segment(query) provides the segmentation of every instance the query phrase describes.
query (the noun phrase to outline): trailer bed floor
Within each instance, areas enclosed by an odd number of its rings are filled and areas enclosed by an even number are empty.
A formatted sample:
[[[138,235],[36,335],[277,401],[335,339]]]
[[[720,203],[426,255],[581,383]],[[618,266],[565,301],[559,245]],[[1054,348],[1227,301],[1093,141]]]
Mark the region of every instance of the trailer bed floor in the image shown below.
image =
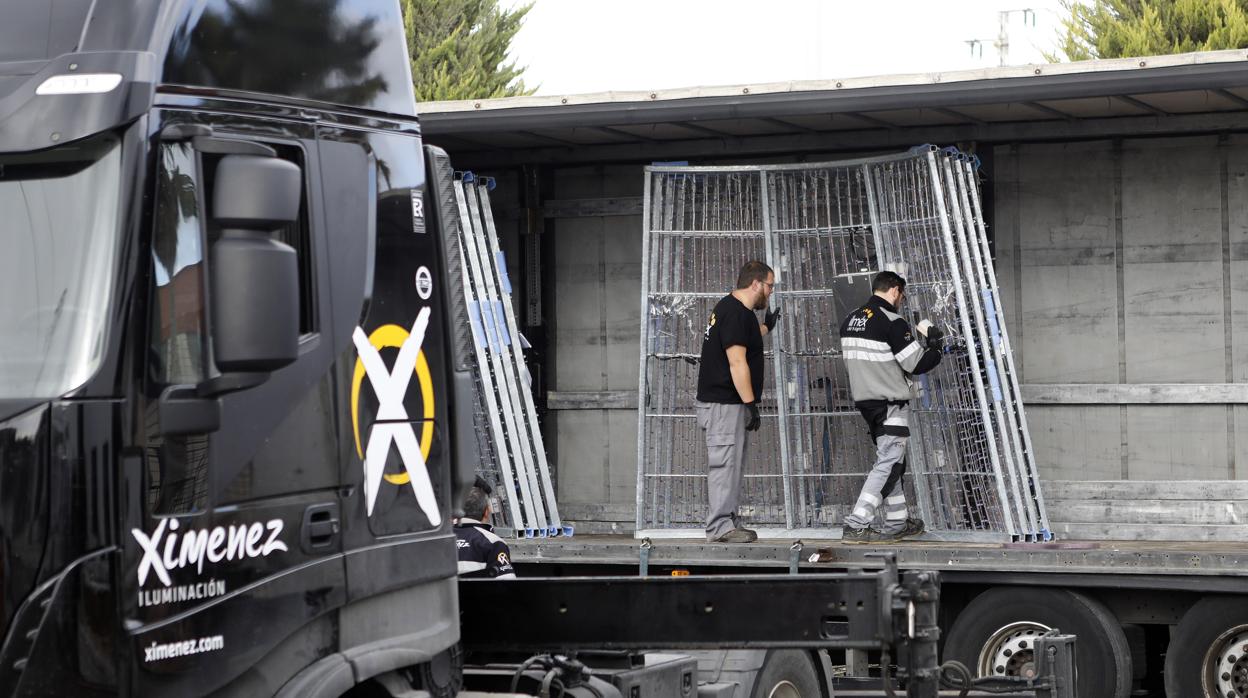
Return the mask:
[[[788,568],[795,552],[801,569],[831,569],[848,566],[871,567],[883,564],[874,554],[894,551],[902,568],[954,571],[1206,576],[1248,577],[1248,545],[1222,542],[1069,541],[1042,544],[960,543],[915,540],[883,545],[842,544],[839,540],[803,539],[800,550],[793,551],[794,539],[764,539],[748,544],[716,544],[687,539],[652,539],[648,557],[650,567],[729,567]],[[642,541],[628,535],[588,535],[511,541],[513,557],[518,563],[576,565],[639,565]]]

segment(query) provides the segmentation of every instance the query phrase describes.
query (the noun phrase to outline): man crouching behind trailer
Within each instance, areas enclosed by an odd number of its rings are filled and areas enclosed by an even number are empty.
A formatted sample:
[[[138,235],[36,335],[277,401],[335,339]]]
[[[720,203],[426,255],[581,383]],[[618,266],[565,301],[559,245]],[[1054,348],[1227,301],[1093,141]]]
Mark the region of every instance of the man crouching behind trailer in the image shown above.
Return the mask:
[[[763,337],[775,328],[779,310],[768,311],[761,326],[754,311],[766,309],[775,284],[773,271],[761,261],[749,261],[740,269],[735,290],[718,301],[707,323],[702,346],[696,398],[697,423],[705,432],[708,455],[708,509],[706,537],[709,542],[741,543],[757,540],[756,532],[738,525],[737,511],[748,432],[756,431],[760,425],[759,402],[763,384]]]
[[[516,579],[509,547],[493,530],[492,526],[487,523],[491,514],[490,499],[491,487],[479,476],[475,484],[468,492],[463,501],[464,516],[454,521],[453,525],[458,552],[458,574],[465,577],[485,577],[499,579]]]
[[[911,375],[924,374],[940,363],[943,332],[924,319],[918,326],[923,342],[913,337],[910,325],[898,312],[904,300],[906,280],[894,272],[884,271],[875,276],[872,287],[873,296],[843,320],[839,331],[853,399],[867,423],[877,453],[875,463],[863,486],[852,511],[845,519],[842,540],[846,543],[890,542],[921,533],[925,526],[920,519],[909,517],[902,480],[906,467],[906,448],[909,435],[909,403],[912,397]],[[881,531],[870,527],[881,503],[884,507],[884,523]]]

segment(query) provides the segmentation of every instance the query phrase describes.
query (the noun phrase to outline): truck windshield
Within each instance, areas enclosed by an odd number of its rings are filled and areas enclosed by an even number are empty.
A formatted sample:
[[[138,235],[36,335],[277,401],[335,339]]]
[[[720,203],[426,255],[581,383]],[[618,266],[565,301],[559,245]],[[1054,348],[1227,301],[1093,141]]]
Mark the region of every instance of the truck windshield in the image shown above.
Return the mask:
[[[120,159],[118,138],[108,135],[40,152],[0,156],[0,398],[49,398],[61,396],[86,382],[98,367],[102,357],[117,254]]]

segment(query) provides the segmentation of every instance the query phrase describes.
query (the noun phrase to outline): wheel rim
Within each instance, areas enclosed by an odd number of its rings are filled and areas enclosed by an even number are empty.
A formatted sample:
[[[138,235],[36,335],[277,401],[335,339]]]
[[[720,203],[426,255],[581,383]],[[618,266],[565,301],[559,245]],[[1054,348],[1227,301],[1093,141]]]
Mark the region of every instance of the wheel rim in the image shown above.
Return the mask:
[[[1016,676],[1026,678],[1036,677],[1034,650],[1035,639],[1051,629],[1046,625],[1030,621],[1023,621],[1006,625],[992,634],[982,647],[978,660],[978,676]]]
[[[768,694],[768,698],[802,698],[801,693],[793,683],[786,680],[784,680],[777,683]]]
[[[1230,629],[1220,635],[1210,646],[1204,657],[1203,686],[1207,695],[1230,698],[1239,698],[1248,697],[1248,625],[1241,625]]]

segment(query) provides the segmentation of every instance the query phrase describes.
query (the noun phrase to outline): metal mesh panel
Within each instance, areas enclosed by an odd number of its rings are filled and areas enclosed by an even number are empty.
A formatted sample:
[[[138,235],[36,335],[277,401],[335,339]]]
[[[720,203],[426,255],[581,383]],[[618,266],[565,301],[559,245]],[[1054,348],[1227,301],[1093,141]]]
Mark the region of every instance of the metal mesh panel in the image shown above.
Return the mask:
[[[520,522],[513,520],[510,505],[514,498],[503,485],[502,462],[491,435],[490,414],[485,395],[486,387],[476,363],[469,308],[470,294],[465,292],[450,293],[448,330],[453,335],[452,352],[455,371],[469,371],[472,375],[472,425],[476,446],[476,453],[462,454],[458,458],[470,458],[476,461],[476,473],[485,479],[494,490],[493,522],[504,529],[524,528]],[[442,238],[447,289],[462,290],[468,281],[468,273],[460,248],[463,231],[455,189],[454,171],[447,153],[436,146],[424,146],[431,174],[428,185],[438,232]]]
[[[697,427],[694,408],[699,358],[706,323],[714,306],[734,285],[742,260],[766,258],[760,174],[728,172],[701,174],[655,174],[649,183],[644,284],[646,296],[643,312],[641,381],[644,386],[639,428],[638,528],[699,527],[706,512],[706,449],[701,430]],[[746,454],[741,516],[756,525],[785,522],[775,408],[774,376],[767,375],[760,403],[763,421]]]
[[[880,268],[894,269],[907,278],[907,304],[948,332],[946,353],[937,369],[917,377],[918,397],[912,403],[912,434],[909,458],[921,506],[933,528],[955,531],[1001,531],[1016,534],[1010,510],[1001,506],[1004,496],[994,431],[987,415],[974,333],[967,307],[960,267],[933,154],[869,167],[875,194],[881,254]]]
[[[747,450],[740,514],[753,525],[838,530],[874,460],[874,448],[851,397],[837,330],[843,313],[870,295],[862,273],[893,268],[908,279],[906,315],[929,318],[948,333],[943,361],[936,370],[915,378],[908,492],[932,530],[970,538],[986,535],[1029,539],[1047,534],[1047,525],[990,258],[972,167],[963,156],[920,149],[908,154],[839,163],[725,168],[648,167],[645,188],[637,523],[639,531],[701,528],[706,510],[706,447],[694,415],[698,359],[706,320],[714,304],[733,288],[737,269],[748,259],[765,259],[777,272],[772,304],[784,307],[783,320],[765,344],[767,365],[761,405],[764,423]]]
[[[442,168],[439,188],[449,182],[450,200],[454,205],[456,224],[447,224],[447,256],[454,259],[463,300],[454,304],[452,321],[468,331],[471,342],[467,348],[473,373],[474,420],[482,461],[478,471],[493,484],[502,486],[494,490],[500,503],[495,516],[518,536],[572,535],[572,529],[562,525],[554,495],[554,488],[524,363],[518,328],[511,300],[511,287],[494,226],[488,191],[493,185],[492,179],[483,181],[466,174],[452,179]]]
[[[981,207],[975,168],[967,158],[956,158],[955,174],[960,174],[959,185],[965,198],[964,207],[968,214],[968,233],[972,240],[972,253],[978,247],[976,261],[983,273],[980,283],[990,340],[1000,372],[1000,401],[1011,427],[1010,437],[1023,484],[1022,496],[1031,510],[1030,514],[1035,525],[1035,533],[1043,537],[1049,537],[1049,524],[1026,418],[1013,356],[1005,326],[1005,318]]]
[[[874,242],[866,184],[861,167],[833,167],[768,173],[774,266],[778,281],[775,303],[783,305],[784,317],[770,343],[779,355],[776,373],[782,377],[786,441],[794,525],[800,528],[838,526],[851,507],[863,480],[873,461],[874,451],[864,423],[850,396],[848,377],[841,354],[838,333],[840,316],[833,298],[833,287],[838,276],[873,268]]]

